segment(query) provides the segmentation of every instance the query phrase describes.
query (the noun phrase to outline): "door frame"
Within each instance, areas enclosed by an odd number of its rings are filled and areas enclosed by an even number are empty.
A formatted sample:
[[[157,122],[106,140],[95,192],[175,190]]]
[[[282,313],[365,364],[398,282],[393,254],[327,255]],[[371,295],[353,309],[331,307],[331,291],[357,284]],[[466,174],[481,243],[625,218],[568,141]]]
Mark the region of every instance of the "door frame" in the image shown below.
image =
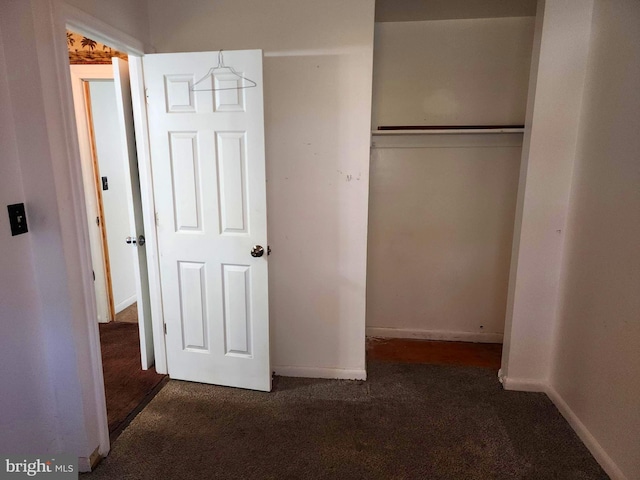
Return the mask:
[[[94,275],[104,276],[106,300],[108,305],[109,317],[102,322],[109,322],[115,320],[115,311],[109,263],[109,255],[106,237],[105,222],[101,191],[99,186],[98,169],[95,147],[95,141],[92,122],[90,99],[87,93],[86,84],[89,80],[113,80],[113,68],[109,65],[70,65],[74,102],[83,175],[85,195],[85,201],[88,195],[92,194],[96,203],[92,217],[87,216],[88,228],[94,228],[90,219],[94,216],[99,217],[100,240],[100,246],[92,244],[93,236],[90,232],[90,241],[92,250],[100,249],[103,266],[93,264]],[[93,209],[93,205],[86,204],[87,210]],[[91,174],[91,179],[87,178],[89,170]],[[86,118],[85,123],[80,119]]]
[[[146,105],[141,65],[141,56],[151,49],[135,38],[65,2],[52,2],[41,7],[51,15],[53,40],[54,64],[51,69],[55,74],[59,92],[58,106],[63,112],[62,122],[57,118],[67,143],[59,148],[66,150],[66,163],[70,174],[68,180],[74,200],[67,210],[77,229],[70,234],[77,244],[79,251],[77,258],[82,272],[91,272],[91,258],[81,166],[80,149],[77,134],[65,31],[70,29],[128,54],[132,68],[131,77],[133,106],[144,219],[149,270],[149,286],[151,305],[151,319],[153,327],[156,372],[167,373],[166,354],[164,339],[161,297],[159,289],[160,282],[155,225],[155,209],[153,199],[148,142],[148,127],[146,121]],[[87,342],[90,377],[81,375],[80,381],[85,392],[83,401],[95,416],[86,419],[85,427],[87,434],[93,431],[97,434],[99,444],[93,454],[79,459],[79,471],[90,471],[96,456],[106,456],[110,449],[110,444],[98,323],[95,321],[96,299],[91,275],[83,274],[81,288],[84,315],[88,332]]]

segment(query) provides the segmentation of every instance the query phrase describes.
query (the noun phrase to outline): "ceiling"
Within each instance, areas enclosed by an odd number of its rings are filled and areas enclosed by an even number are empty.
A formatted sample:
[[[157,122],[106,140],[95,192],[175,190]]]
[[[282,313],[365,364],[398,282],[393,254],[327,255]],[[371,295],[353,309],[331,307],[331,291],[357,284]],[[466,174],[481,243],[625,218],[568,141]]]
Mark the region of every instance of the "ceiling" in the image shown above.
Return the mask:
[[[430,20],[511,17],[535,16],[537,0],[376,0],[375,22],[382,22],[422,21]]]

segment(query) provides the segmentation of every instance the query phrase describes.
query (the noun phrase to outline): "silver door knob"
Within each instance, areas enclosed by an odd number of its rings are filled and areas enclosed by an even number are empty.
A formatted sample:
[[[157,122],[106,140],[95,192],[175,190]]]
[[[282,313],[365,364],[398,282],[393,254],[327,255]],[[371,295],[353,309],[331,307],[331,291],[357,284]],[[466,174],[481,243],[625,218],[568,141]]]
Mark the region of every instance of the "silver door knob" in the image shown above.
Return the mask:
[[[146,240],[144,236],[143,235],[139,235],[138,240],[138,246],[144,246],[146,242]]]
[[[264,248],[263,247],[259,245],[255,245],[252,249],[251,252],[251,256],[254,257],[259,257],[263,256],[264,252]]]

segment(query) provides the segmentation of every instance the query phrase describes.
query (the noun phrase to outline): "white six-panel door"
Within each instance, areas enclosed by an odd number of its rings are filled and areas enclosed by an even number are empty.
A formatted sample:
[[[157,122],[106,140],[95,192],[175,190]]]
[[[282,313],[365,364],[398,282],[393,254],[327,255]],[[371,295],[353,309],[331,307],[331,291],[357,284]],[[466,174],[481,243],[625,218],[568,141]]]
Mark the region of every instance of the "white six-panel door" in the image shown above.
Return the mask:
[[[171,378],[268,391],[271,387],[269,342],[265,165],[262,74],[262,51],[224,51],[224,64],[231,66],[239,74],[256,82],[257,87],[241,89],[235,87],[250,85],[227,69],[220,69],[205,77],[211,67],[218,65],[218,52],[146,55],[143,60],[145,82],[148,96],[148,115],[158,238],[168,369]],[[266,250],[262,257],[253,257],[250,252],[258,244]],[[194,88],[194,83],[206,77]]]

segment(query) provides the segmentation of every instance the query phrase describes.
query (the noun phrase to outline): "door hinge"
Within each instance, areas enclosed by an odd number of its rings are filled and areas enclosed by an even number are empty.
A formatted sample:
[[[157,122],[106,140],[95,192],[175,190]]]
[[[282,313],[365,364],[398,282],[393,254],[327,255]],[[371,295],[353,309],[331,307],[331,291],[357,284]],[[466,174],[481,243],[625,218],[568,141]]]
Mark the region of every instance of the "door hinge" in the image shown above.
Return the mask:
[[[150,104],[149,99],[149,97],[148,88],[145,88],[145,92],[146,104],[148,105]]]
[[[164,331],[165,336],[167,333],[167,326],[165,322],[163,325]]]
[[[156,211],[154,216],[156,227],[158,226],[159,222],[159,213]]]
[[[97,226],[100,226],[100,220],[99,216],[97,217],[96,218],[96,222]]]

